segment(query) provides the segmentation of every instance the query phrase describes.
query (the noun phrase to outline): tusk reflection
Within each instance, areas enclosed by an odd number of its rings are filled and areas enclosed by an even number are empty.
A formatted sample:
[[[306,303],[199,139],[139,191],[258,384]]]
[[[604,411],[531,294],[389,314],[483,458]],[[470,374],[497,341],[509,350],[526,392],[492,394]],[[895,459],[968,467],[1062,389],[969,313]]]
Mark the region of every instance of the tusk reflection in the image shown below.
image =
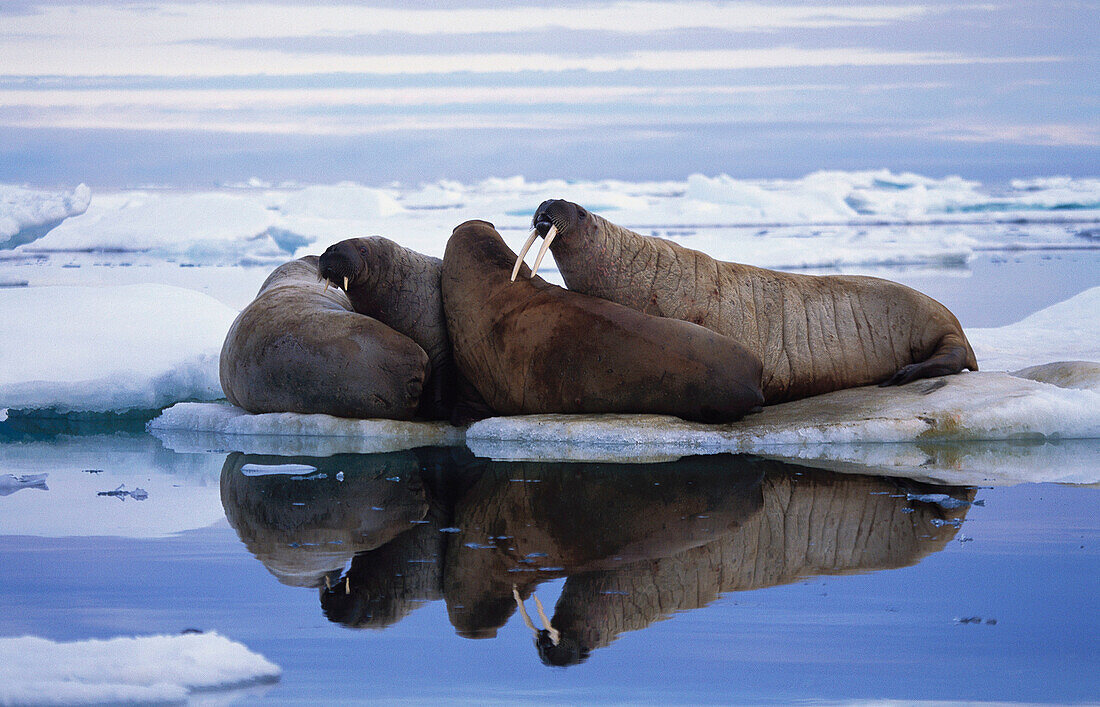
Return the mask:
[[[517,586],[513,585],[513,597],[526,625],[537,638],[538,631],[527,612],[518,592]]]

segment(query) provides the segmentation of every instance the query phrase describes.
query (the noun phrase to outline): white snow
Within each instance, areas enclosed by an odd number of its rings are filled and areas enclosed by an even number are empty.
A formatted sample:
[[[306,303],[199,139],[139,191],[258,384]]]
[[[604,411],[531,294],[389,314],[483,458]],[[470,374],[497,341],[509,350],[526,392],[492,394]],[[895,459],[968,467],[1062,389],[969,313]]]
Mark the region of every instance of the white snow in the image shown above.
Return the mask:
[[[69,642],[59,642],[33,636],[0,638],[0,705],[37,705],[111,703],[184,703],[193,692],[227,690],[277,681],[282,673],[279,667],[241,644],[215,633],[177,635],[155,635]]]
[[[233,451],[290,456],[326,456],[337,453],[370,453],[396,451],[422,446],[447,446],[462,444],[463,430],[442,422],[415,422],[379,419],[359,420],[316,414],[276,413],[250,414],[232,405],[223,403],[180,403],[169,408],[148,424],[149,431],[173,451]]]
[[[211,297],[191,290],[156,284],[109,287],[66,286],[0,289],[0,363],[0,407],[10,409],[50,409],[64,413],[78,411],[121,412],[134,409],[158,409],[181,400],[215,400],[223,397],[218,377],[218,358],[224,336],[237,313]]]
[[[975,328],[966,330],[967,336],[975,350],[981,370],[1012,370],[1056,360],[1077,360],[1100,361],[1100,286],[1085,291],[1067,300],[1038,311],[1016,323],[998,328]]]
[[[7,185],[0,185],[0,249],[12,247],[39,237],[47,230],[67,218],[84,213],[88,208],[91,198],[91,191],[86,185],[81,184],[69,192],[48,192]]]

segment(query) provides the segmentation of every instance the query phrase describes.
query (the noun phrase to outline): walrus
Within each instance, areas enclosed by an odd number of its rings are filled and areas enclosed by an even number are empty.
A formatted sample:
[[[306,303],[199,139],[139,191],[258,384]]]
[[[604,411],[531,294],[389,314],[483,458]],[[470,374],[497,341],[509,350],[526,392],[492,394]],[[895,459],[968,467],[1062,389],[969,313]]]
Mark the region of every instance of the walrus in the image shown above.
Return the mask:
[[[489,405],[500,414],[565,413],[653,413],[674,415],[689,420],[715,422],[737,420],[761,404],[760,360],[734,340],[688,322],[651,316],[611,302],[563,289],[532,276],[514,284],[508,278],[516,257],[492,225],[484,221],[469,221],[456,227],[448,242],[443,261],[442,286],[444,307],[458,369],[473,383]]]
[[[343,289],[356,312],[373,317],[416,342],[429,355],[430,369],[422,395],[419,416],[434,419],[450,418],[455,403],[457,382],[450,341],[443,309],[440,285],[442,263],[440,259],[417,253],[381,236],[346,239],[331,246],[320,256],[319,269],[321,277]]]
[[[344,292],[323,285],[318,274],[318,256],[309,256],[280,265],[263,283],[256,298],[244,309],[231,326],[220,354],[220,381],[228,401],[252,413],[280,412],[319,413],[355,418],[412,419],[417,409],[429,367],[429,355],[413,340],[377,320],[355,312]]]
[[[762,361],[764,404],[779,403],[841,389],[873,384],[901,385],[917,379],[959,373],[963,368],[978,370],[975,355],[956,317],[938,301],[903,285],[878,278],[855,276],[816,276],[786,273],[718,260],[665,239],[642,236],[565,200],[546,200],[535,211],[532,231],[515,264],[513,279],[537,235],[545,238],[535,262],[535,271],[549,247],[568,289],[612,301],[648,314],[692,322],[737,340]]]

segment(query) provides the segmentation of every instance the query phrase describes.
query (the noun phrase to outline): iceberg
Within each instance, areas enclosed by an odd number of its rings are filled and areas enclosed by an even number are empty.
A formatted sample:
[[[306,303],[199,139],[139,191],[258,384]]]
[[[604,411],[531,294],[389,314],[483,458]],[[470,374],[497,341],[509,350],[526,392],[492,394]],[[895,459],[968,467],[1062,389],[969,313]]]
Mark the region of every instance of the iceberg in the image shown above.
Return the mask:
[[[276,682],[282,673],[279,667],[240,643],[212,632],[127,637],[69,642],[59,642],[33,636],[0,638],[0,704],[39,705],[105,703],[183,703],[195,692],[223,691]]]
[[[84,213],[88,209],[91,199],[91,191],[86,185],[81,184],[69,192],[47,192],[0,184],[0,250],[9,249],[41,238],[68,218]]]

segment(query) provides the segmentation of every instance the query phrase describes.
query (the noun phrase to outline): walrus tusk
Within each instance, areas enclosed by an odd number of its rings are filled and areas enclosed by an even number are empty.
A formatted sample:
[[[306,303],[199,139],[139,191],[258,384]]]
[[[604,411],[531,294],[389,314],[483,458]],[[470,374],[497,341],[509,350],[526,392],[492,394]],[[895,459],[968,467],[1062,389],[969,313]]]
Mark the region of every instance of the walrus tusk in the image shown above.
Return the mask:
[[[537,237],[538,233],[537,228],[532,228],[532,229],[518,256],[511,275],[511,281],[514,282],[519,272],[525,256]]]
[[[346,293],[348,290],[348,286],[349,278],[345,276],[343,279],[343,288]]]
[[[538,631],[527,612],[518,592],[516,585],[513,585],[513,596],[519,610],[527,627],[537,636]]]
[[[345,578],[345,593],[346,595],[350,595],[351,591],[350,584],[350,576],[349,576]]]
[[[331,283],[330,280],[326,279],[324,281],[324,288],[323,292],[326,294],[329,287]]]
[[[556,646],[560,641],[560,631],[554,628],[546,615],[545,611],[541,602],[537,596],[533,596],[536,605],[537,611],[543,624],[551,639],[552,643]]]
[[[552,225],[545,237],[537,257],[531,271],[531,277],[534,277],[546,253],[557,234],[557,230],[556,225]]]

